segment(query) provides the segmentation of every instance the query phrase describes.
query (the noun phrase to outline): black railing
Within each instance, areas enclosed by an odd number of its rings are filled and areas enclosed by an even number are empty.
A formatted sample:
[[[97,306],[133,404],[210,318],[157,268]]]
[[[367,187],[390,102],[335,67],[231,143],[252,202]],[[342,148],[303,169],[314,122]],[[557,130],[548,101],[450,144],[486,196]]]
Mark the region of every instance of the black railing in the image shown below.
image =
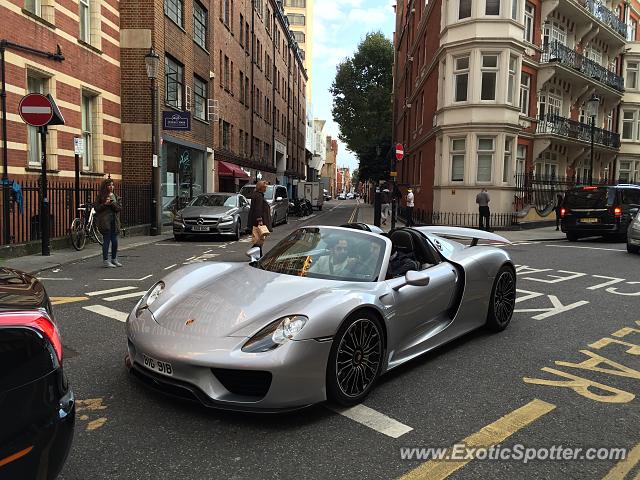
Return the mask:
[[[415,225],[436,225],[466,227],[470,227],[475,228],[479,227],[479,213],[449,212],[430,212],[418,209],[413,209],[413,221]],[[517,216],[515,212],[510,213],[490,213],[490,228],[505,228],[517,224]],[[401,208],[399,214],[400,218],[404,221],[406,218],[406,208]]]
[[[594,61],[573,50],[556,40],[548,44],[544,45],[541,59],[543,63],[552,62],[558,62],[564,65],[577,70],[583,74],[617,90],[624,91],[624,83],[623,78]]]
[[[587,142],[591,142],[591,126],[586,124],[553,114],[539,116],[536,133],[546,133]],[[594,143],[603,146],[614,148],[620,148],[620,134],[595,127],[594,130]]]
[[[568,177],[535,175],[534,173],[523,173],[515,176],[515,183],[516,187],[514,201],[514,210],[519,211],[526,207],[533,205],[539,212],[550,211],[556,203],[558,194],[564,195],[565,192],[571,188],[582,185],[603,185],[628,184],[633,182],[623,179],[614,179],[606,177],[602,177],[597,174],[592,178],[591,182],[586,174],[572,176]]]
[[[615,12],[609,9],[603,4],[598,1],[592,0],[581,0],[581,4],[587,9],[592,16],[601,22],[609,26],[618,34],[626,40],[627,36],[627,26],[624,21],[619,19]]]
[[[39,211],[40,190],[38,181],[25,181],[20,183],[22,195],[22,201],[18,203],[18,198],[12,193],[10,207],[10,235],[12,244],[18,244],[41,239]],[[67,235],[71,222],[77,215],[77,207],[75,203],[75,186],[73,182],[64,182],[48,181],[48,195],[50,203],[50,214],[51,238],[59,238]],[[149,185],[144,185],[114,182],[116,187],[116,193],[122,197],[123,209],[120,215],[122,226],[127,227],[150,223],[151,189]],[[100,182],[82,182],[80,186],[80,203],[92,204],[95,200],[99,189]],[[0,194],[0,209],[4,207],[2,203],[4,196]],[[2,188],[12,188],[0,185],[0,193]],[[2,220],[0,216],[0,229]]]

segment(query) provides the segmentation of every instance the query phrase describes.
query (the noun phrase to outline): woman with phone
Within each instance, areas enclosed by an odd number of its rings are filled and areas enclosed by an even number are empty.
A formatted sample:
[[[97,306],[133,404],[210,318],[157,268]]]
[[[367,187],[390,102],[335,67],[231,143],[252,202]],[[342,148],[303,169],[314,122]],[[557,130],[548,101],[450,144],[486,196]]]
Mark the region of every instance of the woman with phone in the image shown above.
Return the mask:
[[[103,236],[103,267],[108,268],[123,267],[117,256],[118,242],[118,238],[121,226],[120,222],[119,213],[121,210],[121,199],[114,193],[114,183],[112,179],[107,179],[102,182],[95,206],[97,227]],[[109,260],[109,246],[111,243],[111,260]]]

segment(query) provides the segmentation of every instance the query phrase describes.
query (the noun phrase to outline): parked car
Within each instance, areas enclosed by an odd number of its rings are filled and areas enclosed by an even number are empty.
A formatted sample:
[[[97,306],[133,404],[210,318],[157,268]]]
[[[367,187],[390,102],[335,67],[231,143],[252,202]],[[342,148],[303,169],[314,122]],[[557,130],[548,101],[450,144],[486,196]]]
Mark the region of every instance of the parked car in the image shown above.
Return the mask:
[[[569,241],[577,241],[580,237],[601,236],[626,242],[628,227],[640,207],[640,185],[621,184],[613,186],[582,186],[573,188],[567,191],[561,208],[561,228]]]
[[[0,479],[54,479],[60,472],[67,457],[73,440],[75,417],[75,399],[63,369],[63,348],[60,334],[56,326],[50,301],[43,285],[33,276],[12,269],[0,268]]]
[[[347,197],[345,193],[343,192],[339,194],[337,198],[339,200],[346,200]]]
[[[478,239],[501,243],[511,243],[502,237],[482,230],[449,227],[422,227],[398,229],[386,236],[378,227],[353,225],[349,228],[305,225],[285,237],[260,259],[260,248],[249,249],[250,262],[208,262],[185,266],[169,274],[150,288],[130,313],[126,323],[128,353],[124,364],[135,377],[155,390],[217,408],[269,412],[295,409],[329,399],[344,406],[361,403],[374,386],[379,376],[479,327],[499,332],[510,324],[516,300],[516,273],[508,251],[491,246],[476,246]],[[448,236],[473,239],[470,247],[444,238]]]
[[[287,188],[281,185],[268,185],[264,195],[271,208],[272,226],[276,226],[280,223],[288,224],[288,216],[289,202]],[[250,197],[255,190],[255,184],[251,184],[242,186],[240,192],[250,203]]]
[[[351,192],[350,192],[346,194],[346,198],[349,199],[353,199],[355,198],[355,194]]]
[[[330,201],[332,198],[327,189],[323,189],[324,200],[326,201]]]
[[[248,214],[250,206],[243,195],[230,193],[210,193],[197,196],[183,209],[178,212],[173,221],[173,229],[175,240],[181,240],[187,235],[210,234],[231,234],[236,241],[248,227]]]
[[[627,233],[627,251],[630,253],[640,253],[640,211],[638,211],[630,224]]]

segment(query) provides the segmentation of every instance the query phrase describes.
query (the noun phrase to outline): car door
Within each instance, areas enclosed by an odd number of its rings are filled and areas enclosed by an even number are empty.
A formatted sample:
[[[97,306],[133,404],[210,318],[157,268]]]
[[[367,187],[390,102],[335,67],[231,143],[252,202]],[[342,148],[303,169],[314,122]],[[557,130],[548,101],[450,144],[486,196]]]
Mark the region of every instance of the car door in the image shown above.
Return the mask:
[[[275,202],[278,220],[283,222],[288,212],[288,196],[287,191],[285,187],[280,186],[276,188],[275,198]],[[282,200],[278,200],[279,197]]]
[[[250,207],[244,196],[239,194],[238,196],[239,214],[242,226],[245,230],[249,227],[248,222],[248,215]]]
[[[405,276],[386,280],[391,292],[383,302],[390,305],[391,314],[389,318],[389,366],[420,354],[429,348],[431,339],[446,328],[451,321],[448,311],[454,300],[458,278],[457,270],[450,263],[443,261],[422,271],[429,274],[429,283],[425,286],[417,286],[407,285],[397,288],[405,283]]]

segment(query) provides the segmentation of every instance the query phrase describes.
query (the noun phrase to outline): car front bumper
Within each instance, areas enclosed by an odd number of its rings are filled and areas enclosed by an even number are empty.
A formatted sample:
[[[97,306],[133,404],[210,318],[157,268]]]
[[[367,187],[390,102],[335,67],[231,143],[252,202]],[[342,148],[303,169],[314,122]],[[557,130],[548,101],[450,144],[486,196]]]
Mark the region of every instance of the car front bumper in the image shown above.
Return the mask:
[[[194,231],[192,225],[186,225],[182,223],[178,222],[173,222],[173,234],[197,235],[226,234],[235,234],[236,228],[236,222],[232,221],[227,223],[220,223],[216,225],[208,225],[209,230],[203,231]]]

